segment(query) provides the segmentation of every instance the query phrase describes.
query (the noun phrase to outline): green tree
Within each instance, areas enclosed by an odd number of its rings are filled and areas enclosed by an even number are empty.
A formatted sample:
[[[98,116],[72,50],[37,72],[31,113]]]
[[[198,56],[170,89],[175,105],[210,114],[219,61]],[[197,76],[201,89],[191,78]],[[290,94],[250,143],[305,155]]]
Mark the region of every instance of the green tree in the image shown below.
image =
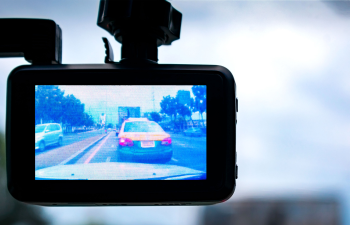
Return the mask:
[[[177,114],[181,115],[184,119],[186,115],[187,116],[191,116],[190,103],[191,105],[191,98],[188,98],[188,101],[185,97],[184,99],[184,93],[188,93],[186,92],[188,91],[180,90],[177,92],[176,99],[176,110]],[[189,96],[189,91],[188,94]],[[182,97],[182,102],[181,100]]]
[[[92,116],[84,112],[83,114],[83,118],[82,125],[85,125],[87,127],[93,126],[94,124],[94,122]]]
[[[37,124],[43,122],[43,123],[50,122],[61,122],[64,112],[62,109],[64,98],[64,92],[59,89],[57,85],[38,85],[37,89],[35,92],[35,123]]]
[[[206,110],[207,105],[206,92],[206,86],[204,85],[194,85],[192,88],[193,95],[195,96],[193,107],[194,112],[198,111],[200,114],[203,121],[203,112],[207,111]]]
[[[191,116],[192,113],[189,106],[180,104],[177,108],[177,113],[183,117],[184,119],[185,117],[186,116]]]
[[[161,113],[162,113],[166,114],[171,117],[172,121],[173,119],[173,114],[174,116],[174,120],[176,120],[177,110],[177,106],[178,104],[175,98],[169,95],[165,97],[163,97],[163,98],[161,102],[160,101]]]
[[[93,126],[94,122],[91,116],[84,112],[85,110],[85,105],[80,102],[74,95],[70,95],[64,96],[64,91],[60,90],[57,85],[38,85],[35,94],[35,124],[43,123],[52,122],[69,124],[73,126]]]
[[[43,214],[42,208],[35,206],[22,203],[14,199],[9,193],[6,186],[5,160],[5,145],[4,134],[0,132],[0,224],[13,225],[17,224],[36,225],[44,225],[49,224],[48,218]]]
[[[157,112],[151,112],[150,115],[153,121],[157,122],[157,123],[161,121],[162,119],[159,113]]]
[[[81,103],[82,102],[78,99],[72,94],[67,96],[66,97],[63,102],[63,106],[62,109],[64,113],[62,117],[62,122],[67,123],[73,126],[80,126],[84,125],[84,111],[85,105]]]

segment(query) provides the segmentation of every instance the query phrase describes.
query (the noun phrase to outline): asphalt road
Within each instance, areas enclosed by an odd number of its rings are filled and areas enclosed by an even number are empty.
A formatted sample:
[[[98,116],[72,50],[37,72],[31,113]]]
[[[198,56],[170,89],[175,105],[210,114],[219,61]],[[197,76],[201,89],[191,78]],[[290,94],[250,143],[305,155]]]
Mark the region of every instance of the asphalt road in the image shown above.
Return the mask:
[[[171,160],[164,164],[169,164],[181,166],[202,171],[206,171],[206,137],[188,137],[181,134],[171,134],[173,151],[173,156]],[[84,151],[72,160],[65,163],[66,164],[100,163],[109,162],[118,162],[117,153],[117,144],[118,140],[114,131],[112,131],[106,136]],[[101,131],[96,131],[98,132],[82,133],[80,134],[79,138],[90,137],[93,135],[101,135]],[[65,144],[70,143],[75,140],[73,135],[67,139]],[[45,151],[51,151],[49,149]]]
[[[70,145],[72,144],[94,136],[103,134],[105,131],[102,129],[98,130],[96,130],[84,132],[76,133],[66,133],[62,134],[64,135],[62,143],[62,146],[65,146]],[[50,146],[46,146],[46,149],[43,151],[35,151],[35,155],[39,155],[45,153],[49,151],[57,148],[61,146],[56,145],[52,145]]]

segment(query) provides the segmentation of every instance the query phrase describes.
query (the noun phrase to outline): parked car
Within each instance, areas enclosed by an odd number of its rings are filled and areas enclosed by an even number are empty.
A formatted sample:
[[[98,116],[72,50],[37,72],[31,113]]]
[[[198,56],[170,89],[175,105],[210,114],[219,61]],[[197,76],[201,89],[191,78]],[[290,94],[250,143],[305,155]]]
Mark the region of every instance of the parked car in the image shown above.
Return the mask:
[[[62,145],[63,138],[63,134],[61,125],[57,123],[49,123],[45,124],[35,125],[35,150],[44,151],[47,146],[56,144],[58,145]]]
[[[128,118],[122,125],[118,137],[118,147],[117,152],[119,160],[133,160],[137,159],[146,160],[155,160],[159,161],[163,163],[170,161],[172,157],[173,152],[172,145],[172,141],[170,135],[163,130],[159,124],[153,121],[150,121],[146,118]]]
[[[196,136],[198,137],[203,136],[205,135],[201,129],[199,128],[190,128],[188,129],[183,132],[185,136],[192,136],[190,137]]]

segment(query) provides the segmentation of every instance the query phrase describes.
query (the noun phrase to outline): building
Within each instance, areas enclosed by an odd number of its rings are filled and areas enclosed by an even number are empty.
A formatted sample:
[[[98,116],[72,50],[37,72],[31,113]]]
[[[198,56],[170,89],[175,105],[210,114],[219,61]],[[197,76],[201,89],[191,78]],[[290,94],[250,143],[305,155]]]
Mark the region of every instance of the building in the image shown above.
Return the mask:
[[[103,127],[106,123],[106,114],[105,113],[101,113],[100,118],[100,123]]]
[[[123,107],[118,107],[118,117],[119,125],[121,125],[126,119],[130,117],[133,118],[140,118],[141,116],[141,108],[139,107],[127,107],[121,106]]]
[[[179,101],[179,103],[186,105],[190,105],[191,98],[190,93],[190,91],[183,90],[179,90],[177,93],[177,97]]]

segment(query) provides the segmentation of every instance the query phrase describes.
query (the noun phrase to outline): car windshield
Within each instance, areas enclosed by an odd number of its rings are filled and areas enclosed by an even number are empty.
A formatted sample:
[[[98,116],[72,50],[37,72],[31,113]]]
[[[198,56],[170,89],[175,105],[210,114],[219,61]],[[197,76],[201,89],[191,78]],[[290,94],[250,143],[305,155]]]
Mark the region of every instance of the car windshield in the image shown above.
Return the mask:
[[[38,125],[36,126],[35,127],[35,133],[40,133],[44,131],[46,126],[47,125]]]
[[[124,132],[164,132],[162,128],[157,124],[153,122],[143,121],[136,121],[134,122],[127,122],[125,123]]]

